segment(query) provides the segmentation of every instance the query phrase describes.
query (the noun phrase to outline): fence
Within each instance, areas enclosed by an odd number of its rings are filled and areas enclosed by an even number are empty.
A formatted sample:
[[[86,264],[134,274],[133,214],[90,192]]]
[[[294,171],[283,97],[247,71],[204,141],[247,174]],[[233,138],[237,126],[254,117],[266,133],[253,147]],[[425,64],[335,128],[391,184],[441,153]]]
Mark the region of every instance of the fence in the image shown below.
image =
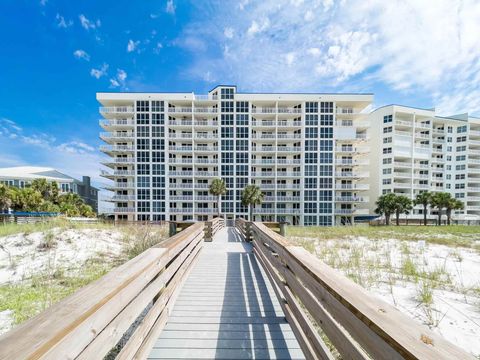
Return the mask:
[[[333,359],[332,347],[344,358],[359,359],[473,359],[473,357],[428,329],[416,323],[395,308],[373,296],[365,290],[322,262],[303,248],[289,244],[287,240],[261,223],[250,223],[250,230],[255,254],[272,282],[278,297],[283,299],[282,306],[286,316],[307,359]],[[238,220],[237,224],[240,232],[247,232],[248,224],[243,220]],[[329,340],[329,347],[324,340],[325,336]],[[324,337],[319,333],[319,329],[323,333]]]

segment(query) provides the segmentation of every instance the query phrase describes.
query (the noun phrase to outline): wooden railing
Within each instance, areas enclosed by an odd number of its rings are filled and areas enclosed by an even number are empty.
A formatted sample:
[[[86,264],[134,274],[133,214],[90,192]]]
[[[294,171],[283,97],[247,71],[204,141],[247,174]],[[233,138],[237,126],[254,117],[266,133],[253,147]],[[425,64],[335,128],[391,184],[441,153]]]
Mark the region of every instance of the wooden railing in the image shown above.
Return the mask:
[[[215,234],[221,229],[225,226],[225,224],[224,219],[220,217],[217,217],[213,219],[212,220],[205,223],[205,241],[212,241]]]
[[[333,359],[333,347],[344,359],[474,359],[472,356],[403,314],[395,308],[373,296],[365,290],[322,262],[315,256],[300,247],[292,245],[283,237],[271,230],[261,223],[251,223],[251,233],[255,255],[264,268],[274,287],[278,297],[283,299],[282,306],[288,320],[307,359]],[[237,226],[240,232],[244,233],[249,225],[244,220],[237,220]]]
[[[235,220],[235,226],[246,241],[250,241],[250,234],[251,222],[249,222],[242,218],[238,218],[236,219]]]
[[[166,322],[181,284],[196,258],[203,244],[204,234],[204,223],[196,223],[157,246],[149,249],[138,256],[117,268],[95,282],[83,288],[26,322],[20,325],[0,338],[0,359],[101,359],[107,354],[121,341],[124,345],[118,354],[117,359],[146,358]]]

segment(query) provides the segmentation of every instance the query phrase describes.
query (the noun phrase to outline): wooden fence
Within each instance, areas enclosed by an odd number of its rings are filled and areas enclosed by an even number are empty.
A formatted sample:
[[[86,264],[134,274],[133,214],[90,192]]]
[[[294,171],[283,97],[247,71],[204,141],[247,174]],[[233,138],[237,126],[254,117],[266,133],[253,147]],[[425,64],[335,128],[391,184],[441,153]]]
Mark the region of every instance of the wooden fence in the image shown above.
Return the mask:
[[[137,359],[146,357],[165,324],[181,284],[195,260],[203,244],[204,234],[204,223],[196,223],[157,246],[147,250],[135,258],[122,265],[95,282],[83,288],[26,322],[18,326],[0,338],[0,359],[101,359],[123,339],[124,344],[116,359]],[[129,332],[128,340],[123,336]]]
[[[217,217],[212,220],[205,223],[205,241],[212,241],[214,236],[219,230],[225,226],[225,222],[223,218]]]
[[[288,320],[305,354],[308,359],[333,359],[332,348],[336,350],[344,359],[474,359],[472,356],[408,317],[392,306],[378,299],[365,290],[322,262],[303,248],[291,245],[286,239],[260,223],[251,223],[251,234],[255,253],[270,279],[279,298],[283,299],[282,306]],[[243,220],[238,220],[237,225],[240,232],[245,233],[249,225]]]

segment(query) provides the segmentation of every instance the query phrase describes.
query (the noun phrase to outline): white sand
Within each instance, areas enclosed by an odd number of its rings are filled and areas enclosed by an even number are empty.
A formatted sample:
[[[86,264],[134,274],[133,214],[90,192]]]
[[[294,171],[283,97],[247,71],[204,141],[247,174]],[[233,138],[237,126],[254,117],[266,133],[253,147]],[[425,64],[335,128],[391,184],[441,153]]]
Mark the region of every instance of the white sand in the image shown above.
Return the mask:
[[[295,240],[308,241],[315,241],[315,251],[317,256],[333,267],[338,269],[380,298],[393,305],[412,318],[421,323],[428,326],[451,342],[463,348],[476,356],[480,356],[480,253],[474,249],[464,248],[454,248],[446,246],[415,241],[409,242],[391,239],[379,240],[372,240],[362,237],[348,239],[321,241],[305,238]],[[424,280],[425,275],[418,276],[418,283],[414,277],[405,276],[401,270],[406,261],[411,261],[418,273],[427,273],[431,277],[436,274],[436,282]],[[432,286],[433,304],[427,305],[421,302],[419,298],[423,282],[437,284]]]

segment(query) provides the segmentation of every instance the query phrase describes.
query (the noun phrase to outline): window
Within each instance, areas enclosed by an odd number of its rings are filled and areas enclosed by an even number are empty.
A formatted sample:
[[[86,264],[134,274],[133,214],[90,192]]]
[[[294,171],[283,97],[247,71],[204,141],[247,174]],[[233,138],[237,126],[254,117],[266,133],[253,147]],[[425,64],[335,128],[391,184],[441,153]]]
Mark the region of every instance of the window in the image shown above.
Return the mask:
[[[383,150],[383,154],[388,154],[392,153],[392,148],[384,148]]]
[[[148,145],[150,144],[149,139],[137,139],[137,150],[149,150],[150,146]]]
[[[382,171],[384,175],[390,174],[392,173],[392,169],[390,168],[385,168],[387,169],[383,169]]]
[[[466,136],[460,136],[462,137],[457,137],[456,141],[458,142],[456,143],[460,142],[464,142],[468,139],[467,138]]]
[[[305,129],[305,137],[308,138],[317,138],[318,136],[318,128],[310,128],[310,127]]]
[[[145,176],[139,176],[137,177],[138,187],[150,187],[150,178]]]
[[[165,171],[164,168],[165,168],[163,164],[152,164],[152,175],[165,175]]]
[[[149,101],[137,101],[136,104],[136,111],[139,112],[148,112],[149,110]]]
[[[313,189],[317,188],[317,179],[315,178],[306,178],[304,179],[305,183],[305,187],[306,189],[313,188]]]
[[[325,113],[333,113],[333,102],[321,102],[320,105],[320,112]]]
[[[317,201],[317,196],[318,192],[314,190],[305,190],[304,193],[304,200],[307,201]]]
[[[322,190],[323,191],[318,191],[319,202],[320,201],[332,201],[333,197],[332,195],[332,191],[328,191]]]
[[[318,149],[317,142],[318,144],[317,140],[305,140],[305,150],[308,151],[317,151]]]
[[[153,212],[165,212],[165,203],[163,202],[154,201],[153,203],[152,201],[152,208]]]
[[[156,138],[152,139],[152,150],[164,150],[164,140],[162,139],[154,139]]]
[[[305,165],[305,176],[317,176],[317,166],[315,165]]]
[[[150,200],[150,190],[148,189],[138,189],[137,192],[137,199],[140,200]]]
[[[383,164],[391,164],[392,162],[392,158],[384,158],[383,160]]]
[[[458,155],[460,156],[456,156],[456,161],[465,161],[466,159],[466,155]]]
[[[382,182],[383,185],[387,185],[391,184],[391,179],[383,179]]]
[[[332,176],[333,172],[333,167],[329,165],[319,165],[319,176]]]
[[[318,102],[306,102],[305,107],[306,114],[307,113],[318,113]]]
[[[318,157],[316,153],[306,153],[305,156],[305,163],[308,164],[317,164],[317,161]]]
[[[248,176],[248,165],[237,165],[236,168],[236,175],[244,176]]]
[[[236,104],[236,112],[239,113],[248,113],[249,111],[249,102],[247,101],[237,101]]]
[[[322,164],[328,164],[333,162],[333,155],[330,151],[330,153],[320,153],[319,158],[319,162]]]
[[[318,210],[319,213],[323,214],[327,214],[332,212],[332,203],[328,203],[322,202],[323,203],[319,203]]]
[[[234,136],[234,131],[233,127],[222,127],[221,130],[221,134],[222,138],[233,138]]]
[[[463,126],[459,126],[457,129],[457,133],[463,133],[467,132],[467,126],[465,125]]]
[[[319,141],[320,145],[320,151],[333,151],[333,141],[331,140],[321,140]]]
[[[305,122],[307,126],[318,126],[318,115],[307,114],[306,116],[305,114]]]
[[[149,152],[141,151],[137,151],[137,162],[148,162],[150,161]]]
[[[165,190],[163,189],[153,189],[152,192],[152,199],[155,200],[164,200],[165,198]]]
[[[221,112],[234,112],[234,102],[232,101],[222,101],[221,104]],[[232,117],[232,122],[233,120],[233,115]]]
[[[224,176],[233,176],[234,174],[234,167],[231,165],[222,165],[221,168],[221,175]],[[232,154],[227,154],[230,155],[234,155]],[[233,163],[233,158],[232,161]],[[233,188],[233,183],[232,186]],[[233,178],[232,179],[233,181]]]
[[[222,114],[221,117],[221,124],[222,126],[226,126],[230,125],[233,126],[234,124],[234,120],[233,115],[226,114]]]
[[[390,143],[392,143],[392,137],[387,137],[383,139],[383,143],[385,144]]]
[[[237,114],[236,117],[236,124],[239,126],[244,125],[248,125],[249,119],[249,115],[245,114]]]
[[[318,219],[318,225],[323,226],[331,226],[333,222],[331,216],[319,216]]]
[[[331,189],[332,187],[333,181],[332,183],[332,178],[319,178],[318,183],[319,188],[326,189]]]
[[[152,126],[152,137],[164,137],[164,127],[160,126]]]
[[[164,101],[152,101],[152,112],[164,112]]]
[[[161,187],[165,187],[165,177],[154,176],[153,178],[152,176],[152,187],[157,188]]]
[[[246,127],[237,127],[236,130],[236,137],[239,138],[248,138],[248,128]]]
[[[136,114],[137,124],[138,125],[148,125],[149,123],[149,114]]]
[[[320,115],[320,125],[325,126],[333,126],[333,115]]]
[[[383,117],[383,123],[391,123],[393,120],[393,116],[391,115],[387,115]]]
[[[154,151],[152,153],[152,162],[156,162],[156,163],[160,162],[164,162],[165,160],[164,152]]]
[[[234,97],[234,89],[232,88],[222,88],[221,91],[221,99],[233,99]]]
[[[221,140],[221,148],[222,152],[227,151],[233,151],[234,149],[234,141],[232,140]]]
[[[138,212],[150,212],[150,202],[146,201],[140,201],[136,204],[138,204],[137,208]]]
[[[140,137],[149,137],[150,135],[149,127],[147,126],[137,126],[137,136]]]
[[[150,165],[148,164],[138,164],[137,167],[137,174],[140,175],[149,175],[150,173]]]
[[[333,128],[320,128],[320,138],[333,138]]]
[[[159,125],[163,125],[164,123],[164,114],[152,114],[152,124]]]
[[[457,171],[461,171],[466,169],[466,165],[464,164],[462,165],[456,165],[456,169]]]
[[[456,151],[459,152],[466,151],[466,146],[464,145],[462,146],[457,146]]]
[[[304,212],[308,214],[316,214],[317,212],[317,203],[305,203],[304,206]]]
[[[387,127],[386,126],[383,130],[383,133],[391,133],[393,131],[393,127],[391,126]]]
[[[234,153],[232,152],[228,152],[226,153],[222,153],[221,156],[222,163],[233,163],[234,161]]]
[[[236,140],[236,150],[239,151],[248,151],[248,140]]]

